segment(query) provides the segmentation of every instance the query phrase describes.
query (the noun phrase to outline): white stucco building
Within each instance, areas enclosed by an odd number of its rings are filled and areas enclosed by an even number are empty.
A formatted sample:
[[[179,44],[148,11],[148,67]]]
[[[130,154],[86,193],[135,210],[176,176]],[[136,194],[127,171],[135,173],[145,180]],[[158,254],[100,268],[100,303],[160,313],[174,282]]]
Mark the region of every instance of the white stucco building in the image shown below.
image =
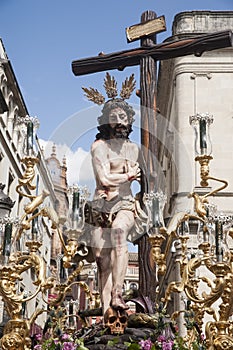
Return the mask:
[[[163,169],[166,173],[166,191],[171,203],[167,207],[166,216],[170,216],[173,212],[182,210],[188,206],[187,194],[200,186],[199,165],[195,164],[194,133],[189,121],[189,117],[198,113],[210,113],[215,119],[211,126],[210,133],[213,148],[212,153],[213,159],[210,163],[210,174],[229,181],[229,186],[224,192],[224,200],[222,200],[223,195],[216,196],[216,204],[220,203],[223,210],[229,210],[232,202],[233,191],[232,174],[232,165],[233,155],[232,151],[233,141],[232,133],[233,129],[233,103],[232,99],[233,77],[233,49],[229,47],[224,49],[204,52],[200,57],[192,55],[161,61],[160,66],[158,84],[158,104],[162,117],[169,123],[163,136],[162,145],[166,145],[160,149],[160,161],[163,165]],[[181,13],[176,16],[173,23],[173,37],[168,39],[185,38],[200,34],[223,30],[233,30],[233,12],[211,12],[195,11]],[[209,186],[215,186],[212,182]]]

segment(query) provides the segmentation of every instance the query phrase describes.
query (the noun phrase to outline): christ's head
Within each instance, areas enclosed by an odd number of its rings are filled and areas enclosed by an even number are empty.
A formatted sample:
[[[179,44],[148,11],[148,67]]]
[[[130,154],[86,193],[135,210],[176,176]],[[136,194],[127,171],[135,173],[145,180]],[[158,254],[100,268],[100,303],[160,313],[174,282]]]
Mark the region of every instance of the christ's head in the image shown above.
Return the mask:
[[[127,138],[132,131],[132,124],[134,121],[134,117],[135,113],[132,107],[124,100],[119,98],[115,98],[106,102],[102,110],[102,115],[98,118],[99,126],[98,128],[99,132],[96,136],[97,139],[124,138]]]

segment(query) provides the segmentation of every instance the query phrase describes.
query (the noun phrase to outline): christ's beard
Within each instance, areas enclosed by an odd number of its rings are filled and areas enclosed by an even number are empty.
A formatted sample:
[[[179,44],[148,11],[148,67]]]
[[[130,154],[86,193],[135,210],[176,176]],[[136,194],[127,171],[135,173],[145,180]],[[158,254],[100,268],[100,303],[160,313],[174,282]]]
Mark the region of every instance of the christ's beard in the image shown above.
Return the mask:
[[[125,126],[126,125],[117,125],[112,129],[112,133],[113,137],[117,138],[121,138],[126,139],[128,138],[130,132],[129,131],[129,125]]]

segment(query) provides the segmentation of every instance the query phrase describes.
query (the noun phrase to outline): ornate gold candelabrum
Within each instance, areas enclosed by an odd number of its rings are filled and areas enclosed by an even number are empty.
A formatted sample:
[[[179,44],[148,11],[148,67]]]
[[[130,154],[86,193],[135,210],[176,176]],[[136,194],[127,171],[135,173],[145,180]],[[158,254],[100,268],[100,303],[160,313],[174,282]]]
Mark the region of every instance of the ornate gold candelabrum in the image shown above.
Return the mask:
[[[6,324],[4,328],[4,333],[0,343],[1,349],[6,350],[27,350],[31,349],[30,328],[38,316],[42,313],[48,311],[48,309],[35,309],[30,318],[26,320],[22,314],[23,307],[26,303],[35,298],[40,292],[44,301],[51,307],[60,305],[65,299],[67,293],[70,292],[72,285],[79,284],[85,291],[89,299],[93,298],[86,283],[77,281],[77,277],[81,272],[83,265],[82,260],[87,253],[86,247],[82,244],[81,249],[78,240],[83,225],[77,225],[79,214],[77,211],[78,207],[82,208],[87,196],[87,189],[83,190],[82,205],[77,201],[77,192],[73,192],[74,196],[73,206],[72,210],[73,216],[72,226],[68,233],[68,245],[65,244],[62,233],[59,228],[60,220],[53,208],[44,204],[45,199],[49,194],[48,190],[43,189],[41,193],[32,194],[32,190],[38,192],[38,187],[34,184],[35,174],[35,167],[39,162],[39,158],[34,155],[33,138],[33,121],[29,116],[26,120],[27,125],[26,150],[26,155],[22,160],[25,170],[22,178],[19,178],[16,190],[19,195],[30,200],[29,204],[25,206],[23,216],[17,221],[17,225],[8,217],[1,225],[5,229],[0,268],[0,296],[1,296],[10,319]],[[64,254],[63,258],[64,262],[64,266],[68,267],[72,266],[72,258],[79,256],[81,257],[76,262],[76,267],[68,276],[67,280],[62,283],[53,276],[48,277],[46,274],[47,268],[44,259],[39,250],[42,244],[39,230],[38,219],[43,217],[49,219],[51,223],[51,228],[57,231],[63,247]],[[32,282],[34,286],[34,290],[26,296],[25,290],[18,290],[19,281],[23,280],[23,273],[31,269],[35,277]],[[52,300],[48,301],[48,291],[55,291],[55,296]],[[23,239],[27,250],[23,251],[20,248],[22,239]],[[23,119],[19,122],[25,123],[25,119]],[[30,239],[28,232],[31,234]]]
[[[206,346],[207,350],[233,349],[233,323],[232,319],[233,313],[233,255],[228,246],[228,238],[233,239],[233,215],[219,214],[214,206],[209,203],[209,197],[224,189],[228,185],[227,181],[210,176],[209,171],[209,163],[212,158],[207,152],[208,146],[207,128],[213,121],[212,116],[207,114],[192,116],[190,121],[200,128],[195,135],[199,135],[200,153],[195,159],[200,165],[201,187],[209,187],[209,181],[220,182],[221,186],[214,189],[203,195],[193,192],[188,196],[194,199],[194,213],[181,212],[174,215],[167,228],[160,222],[153,226],[149,240],[151,244],[151,256],[153,261],[157,266],[159,284],[160,278],[166,274],[167,263],[171,257],[171,248],[174,247],[174,242],[179,242],[180,256],[178,261],[180,268],[180,279],[170,282],[162,299],[166,307],[171,299],[171,294],[175,292],[185,294],[190,305],[189,310],[193,311],[195,324],[201,329],[205,327]],[[199,241],[197,254],[189,255],[188,243],[190,237],[188,227],[191,222],[198,222],[198,228],[197,237]],[[187,343],[191,346],[193,339],[193,333],[188,331],[186,338]],[[178,315],[188,310],[175,310],[173,317]],[[158,218],[161,214],[157,205],[157,212],[152,214]],[[212,317],[210,321],[205,322],[208,315]]]
[[[68,193],[70,196],[70,206],[67,223],[67,228],[64,234],[67,239],[67,244],[65,244],[62,234],[59,229],[59,226],[55,225],[54,226],[57,230],[63,246],[63,254],[62,259],[63,267],[67,269],[68,273],[67,279],[63,282],[57,281],[53,287],[53,297],[50,301],[49,305],[52,307],[64,304],[67,294],[70,293],[73,286],[77,285],[85,292],[89,305],[93,302],[93,296],[88,286],[85,282],[76,280],[81,273],[84,263],[83,261],[89,253],[85,241],[79,240],[83,233],[85,221],[85,215],[84,211],[86,202],[90,194],[86,186],[83,187],[79,186],[73,186],[69,188]],[[62,310],[63,314],[60,324],[61,327],[63,327],[63,331],[72,330],[66,325],[70,318],[75,318],[75,324],[78,317],[85,326],[88,326],[86,319],[80,318],[77,312],[74,314],[65,313],[65,305],[59,309]],[[54,220],[57,222],[60,220]]]
[[[5,225],[5,232],[2,256],[2,261],[4,264],[0,266],[0,292],[10,319],[7,323],[4,329],[4,334],[1,340],[1,348],[5,350],[12,349],[30,349],[31,340],[30,339],[30,327],[36,317],[44,310],[36,310],[28,321],[22,318],[22,313],[23,304],[36,297],[40,293],[45,294],[47,290],[51,288],[54,282],[52,278],[46,276],[46,267],[43,259],[38,253],[41,243],[38,236],[38,232],[36,226],[36,220],[39,215],[44,215],[43,210],[38,209],[43,202],[48,193],[47,191],[43,191],[40,195],[36,196],[29,194],[31,190],[37,189],[32,182],[35,175],[34,167],[38,162],[38,158],[31,155],[26,157],[22,160],[26,169],[24,173],[23,178],[19,179],[19,184],[16,189],[19,194],[25,197],[30,198],[31,202],[25,208],[25,212],[19,222],[15,230],[13,232],[13,225]],[[24,292],[19,292],[17,288],[17,284],[22,278],[22,273],[31,269],[35,271],[36,278],[34,282],[35,290],[30,296],[26,297]],[[30,228],[32,228],[31,238],[25,244],[29,251],[23,251],[15,250],[11,252],[9,247],[16,246],[22,235]]]

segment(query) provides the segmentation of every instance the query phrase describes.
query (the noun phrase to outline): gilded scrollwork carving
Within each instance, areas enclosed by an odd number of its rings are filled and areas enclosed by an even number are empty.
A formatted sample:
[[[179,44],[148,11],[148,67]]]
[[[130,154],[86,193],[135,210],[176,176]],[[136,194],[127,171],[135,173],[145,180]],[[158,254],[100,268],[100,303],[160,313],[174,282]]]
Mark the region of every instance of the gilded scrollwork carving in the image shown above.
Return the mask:
[[[194,320],[200,329],[203,327],[205,314],[211,315],[214,321],[208,322],[205,329],[206,337],[206,349],[213,350],[233,349],[232,332],[233,326],[231,321],[229,321],[233,313],[233,268],[232,266],[233,256],[231,252],[226,246],[226,235],[233,238],[232,229],[233,217],[228,215],[217,214],[215,206],[209,204],[209,198],[227,187],[227,181],[214,177],[209,175],[209,161],[213,158],[203,153],[195,159],[200,163],[201,168],[200,175],[202,187],[207,187],[209,180],[222,183],[220,186],[209,191],[203,195],[193,192],[187,197],[194,199],[194,213],[176,213],[170,221],[168,228],[162,227],[158,230],[154,230],[153,241],[158,243],[152,244],[151,255],[157,267],[158,273],[162,270],[165,277],[167,264],[172,255],[178,248],[178,252],[176,262],[179,266],[179,272],[180,278],[169,283],[162,300],[167,307],[173,293],[183,293],[189,302],[189,307],[194,316]],[[185,232],[184,227],[184,223],[193,220],[199,228],[202,234],[198,247],[198,254],[188,254],[188,248],[189,232]],[[185,339],[190,343],[193,335],[188,331]],[[186,310],[182,310],[174,313],[173,317],[186,312]],[[152,238],[148,237],[149,241],[152,242]],[[161,240],[161,231],[163,235]]]
[[[28,249],[27,251],[15,250],[7,257],[7,265],[0,265],[0,295],[1,295],[10,318],[4,329],[4,334],[0,342],[1,349],[6,350],[31,350],[30,327],[38,315],[47,310],[35,310],[30,319],[23,319],[22,314],[23,304],[33,299],[41,292],[44,301],[48,303],[47,298],[47,290],[56,290],[57,296],[50,304],[58,306],[65,298],[73,284],[80,284],[90,299],[93,298],[89,289],[83,282],[77,282],[76,279],[80,273],[84,263],[80,260],[76,268],[68,277],[67,281],[62,284],[53,277],[47,277],[47,268],[44,260],[39,251],[42,244],[37,233],[33,231],[33,223],[41,217],[47,217],[51,222],[51,228],[57,231],[63,246],[65,256],[68,256],[70,263],[79,250],[77,242],[71,247],[70,244],[66,247],[62,234],[59,228],[60,220],[53,208],[42,205],[49,192],[45,189],[38,195],[31,194],[31,191],[37,189],[33,182],[35,175],[35,166],[40,160],[33,156],[27,156],[22,161],[26,168],[22,178],[19,181],[16,191],[22,196],[29,198],[30,202],[25,207],[25,211],[12,235],[11,243],[15,245],[28,230],[32,228],[32,238],[26,241],[25,245]],[[33,270],[35,278],[32,282],[36,288],[26,297],[24,291],[19,291],[17,287],[18,282],[22,280],[22,274],[29,270]]]

